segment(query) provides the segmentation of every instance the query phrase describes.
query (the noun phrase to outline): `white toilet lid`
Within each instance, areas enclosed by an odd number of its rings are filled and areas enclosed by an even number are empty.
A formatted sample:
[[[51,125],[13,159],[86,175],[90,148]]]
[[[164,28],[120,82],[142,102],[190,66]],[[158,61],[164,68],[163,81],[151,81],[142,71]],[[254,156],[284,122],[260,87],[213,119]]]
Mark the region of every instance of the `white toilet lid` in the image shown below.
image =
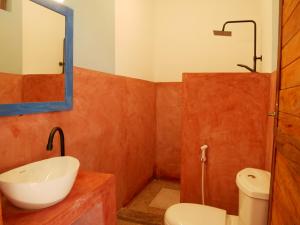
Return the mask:
[[[176,204],[167,209],[164,219],[165,219],[165,224],[170,225],[225,225],[226,223],[226,211],[224,210],[208,206],[206,206],[198,204],[184,203],[179,203],[181,204]]]

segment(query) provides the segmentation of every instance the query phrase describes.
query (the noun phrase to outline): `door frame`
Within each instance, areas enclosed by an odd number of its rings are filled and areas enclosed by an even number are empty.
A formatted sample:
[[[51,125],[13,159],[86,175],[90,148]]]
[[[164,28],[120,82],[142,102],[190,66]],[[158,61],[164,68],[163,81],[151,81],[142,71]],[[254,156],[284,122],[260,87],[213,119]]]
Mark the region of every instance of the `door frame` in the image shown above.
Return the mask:
[[[279,11],[278,32],[278,41],[277,62],[276,80],[275,109],[275,118],[274,116],[273,140],[272,158],[271,171],[270,191],[269,202],[268,221],[268,225],[271,225],[272,213],[273,193],[274,185],[275,173],[275,169],[277,148],[277,140],[276,142],[277,136],[278,125],[279,115],[279,106],[280,102],[279,100],[280,96],[281,78],[281,68],[282,46],[282,28],[283,6],[283,1],[285,0],[279,0]]]

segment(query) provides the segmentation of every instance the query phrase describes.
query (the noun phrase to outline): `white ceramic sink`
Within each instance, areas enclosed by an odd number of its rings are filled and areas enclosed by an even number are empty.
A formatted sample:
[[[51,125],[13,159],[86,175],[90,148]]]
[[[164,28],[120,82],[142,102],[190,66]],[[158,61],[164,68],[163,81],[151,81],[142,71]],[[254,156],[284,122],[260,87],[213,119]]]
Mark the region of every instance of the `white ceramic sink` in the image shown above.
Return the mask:
[[[63,200],[70,192],[76,178],[80,164],[79,160],[73,157],[67,156],[62,157],[56,157],[31,163],[17,168],[4,173],[0,174],[0,187],[3,193],[11,203],[20,208],[29,209],[39,209],[51,206]]]

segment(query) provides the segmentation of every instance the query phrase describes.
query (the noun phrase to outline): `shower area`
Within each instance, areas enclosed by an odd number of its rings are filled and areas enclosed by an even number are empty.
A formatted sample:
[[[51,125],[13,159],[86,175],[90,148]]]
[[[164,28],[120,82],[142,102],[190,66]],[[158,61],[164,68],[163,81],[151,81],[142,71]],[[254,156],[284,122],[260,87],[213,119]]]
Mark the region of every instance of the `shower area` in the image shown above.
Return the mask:
[[[161,224],[165,210],[172,205],[181,202],[197,203],[202,204],[202,199],[206,199],[204,204],[227,210],[227,214],[238,215],[238,191],[235,181],[237,172],[248,167],[263,169],[269,169],[271,165],[267,162],[272,153],[272,148],[268,144],[268,135],[272,135],[272,128],[267,121],[272,119],[267,115],[270,110],[270,84],[271,74],[263,73],[185,73],[181,84],[157,84],[157,112],[156,157],[155,178],[143,189],[123,208],[118,213],[119,225],[136,224]],[[201,166],[201,148],[207,144],[205,168]],[[204,191],[202,196],[202,177],[204,173]]]
[[[270,74],[237,73],[215,74],[198,73],[200,74],[184,74],[183,87],[182,141],[181,162],[181,201],[186,202],[201,203],[201,177],[200,146],[206,143],[209,147],[207,151],[207,160],[205,170],[205,191],[204,196],[207,204],[219,208],[226,209],[229,214],[237,215],[238,203],[238,191],[235,181],[235,177],[238,171],[248,167],[266,169],[266,154],[271,154],[266,152],[267,136],[267,125],[270,97]]]
[[[271,169],[274,118],[272,113],[275,109],[275,94],[277,59],[278,29],[278,1],[239,1],[232,0],[224,2],[214,1],[208,2],[188,0],[190,1],[155,1],[154,14],[154,63],[153,70],[156,89],[156,141],[154,175],[155,179],[144,189],[124,208],[119,211],[119,219],[139,224],[162,224],[163,213],[167,207],[178,202],[201,203],[204,198],[207,205],[224,209],[230,214],[238,215],[238,191],[235,181],[237,172],[245,168],[250,167],[267,170]],[[201,148],[207,144],[205,167],[201,166]],[[204,192],[201,187],[203,174],[204,178]],[[149,223],[142,222],[144,217]]]

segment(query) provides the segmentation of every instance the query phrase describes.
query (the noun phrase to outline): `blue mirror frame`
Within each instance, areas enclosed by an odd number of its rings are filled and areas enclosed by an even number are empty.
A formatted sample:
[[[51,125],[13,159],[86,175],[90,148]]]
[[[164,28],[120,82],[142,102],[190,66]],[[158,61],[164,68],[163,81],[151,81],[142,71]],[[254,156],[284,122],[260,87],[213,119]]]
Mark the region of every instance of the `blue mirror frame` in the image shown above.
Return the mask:
[[[61,111],[72,109],[73,103],[73,10],[70,8],[52,0],[30,0],[33,2],[40,5],[45,7],[62,15],[65,16],[66,25],[65,28],[65,82],[65,97],[63,102],[48,102],[28,103],[6,104],[0,104],[0,116],[7,116],[38,113],[46,112]]]

